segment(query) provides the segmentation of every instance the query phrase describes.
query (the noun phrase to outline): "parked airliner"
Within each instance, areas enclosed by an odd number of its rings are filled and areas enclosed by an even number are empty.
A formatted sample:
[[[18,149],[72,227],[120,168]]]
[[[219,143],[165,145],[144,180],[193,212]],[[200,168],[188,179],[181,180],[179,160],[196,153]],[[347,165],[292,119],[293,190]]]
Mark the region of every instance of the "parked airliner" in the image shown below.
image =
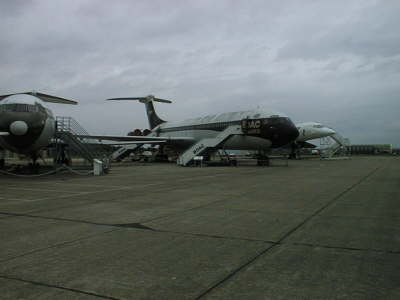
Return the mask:
[[[314,122],[306,122],[302,123],[295,124],[299,132],[299,136],[297,137],[295,141],[292,145],[292,150],[290,156],[292,158],[299,157],[299,152],[300,148],[315,148],[315,145],[307,142],[307,141],[326,137],[334,135],[336,132],[332,129],[320,123]]]
[[[107,140],[126,141],[147,142],[146,141],[162,143],[181,154],[193,150],[193,154],[200,155],[208,147],[212,148],[205,142],[214,139],[217,141],[220,137],[221,142],[214,145],[212,149],[248,150],[268,150],[271,148],[277,148],[292,142],[297,138],[299,134],[298,130],[289,117],[281,113],[263,109],[257,109],[245,111],[224,113],[216,115],[212,115],[175,122],[168,122],[161,119],[156,113],[154,107],[153,102],[171,103],[171,101],[157,98],[151,95],[146,97],[113,98],[107,100],[136,100],[145,104],[151,133],[146,136],[128,136],[124,137],[104,136],[81,136],[85,138],[94,138]],[[227,135],[225,139],[221,137],[228,128],[235,125],[241,128],[240,132],[234,133]]]
[[[0,157],[0,166],[4,164],[4,149],[9,151],[25,155],[31,158],[35,164],[40,150],[49,145],[55,133],[55,120],[52,112],[45,104],[45,102],[68,104],[77,104],[77,102],[70,100],[37,92],[24,92],[5,95],[0,95],[0,151],[2,154]]]
[[[314,122],[306,122],[304,123],[300,123],[296,124],[296,126],[299,131],[299,135],[296,140],[296,142],[304,142],[310,140],[321,138],[325,137],[330,136],[336,133],[334,130],[320,123]]]

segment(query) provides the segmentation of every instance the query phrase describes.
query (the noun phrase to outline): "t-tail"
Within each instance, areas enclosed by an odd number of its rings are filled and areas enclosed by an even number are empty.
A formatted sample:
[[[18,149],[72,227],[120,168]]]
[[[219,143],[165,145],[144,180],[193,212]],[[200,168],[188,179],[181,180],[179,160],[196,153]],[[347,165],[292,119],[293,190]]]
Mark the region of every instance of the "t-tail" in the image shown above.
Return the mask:
[[[109,100],[136,100],[140,102],[145,104],[147,114],[150,128],[151,130],[155,128],[157,126],[161,124],[167,122],[163,120],[156,114],[153,102],[172,103],[172,101],[158,98],[156,98],[152,95],[150,95],[146,97],[134,97],[116,98],[106,99]]]

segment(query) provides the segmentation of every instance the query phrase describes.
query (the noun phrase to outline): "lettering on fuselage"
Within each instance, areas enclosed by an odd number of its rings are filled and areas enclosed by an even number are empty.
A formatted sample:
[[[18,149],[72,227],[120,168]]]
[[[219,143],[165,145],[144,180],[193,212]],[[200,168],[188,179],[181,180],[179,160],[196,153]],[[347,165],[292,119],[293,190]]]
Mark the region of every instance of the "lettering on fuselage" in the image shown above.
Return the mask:
[[[246,134],[259,134],[261,133],[262,121],[261,119],[243,119],[241,122],[241,124],[242,132]]]

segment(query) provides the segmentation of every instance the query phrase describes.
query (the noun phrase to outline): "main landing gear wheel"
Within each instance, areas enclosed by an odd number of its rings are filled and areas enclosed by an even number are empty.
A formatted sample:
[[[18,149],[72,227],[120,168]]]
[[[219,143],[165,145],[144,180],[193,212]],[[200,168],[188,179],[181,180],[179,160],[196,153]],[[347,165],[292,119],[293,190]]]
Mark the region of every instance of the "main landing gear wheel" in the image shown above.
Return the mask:
[[[36,174],[38,174],[40,166],[40,164],[35,162],[31,163],[29,163],[28,167],[31,173]]]
[[[229,162],[230,167],[231,166],[237,166],[237,160],[235,159],[231,160]]]

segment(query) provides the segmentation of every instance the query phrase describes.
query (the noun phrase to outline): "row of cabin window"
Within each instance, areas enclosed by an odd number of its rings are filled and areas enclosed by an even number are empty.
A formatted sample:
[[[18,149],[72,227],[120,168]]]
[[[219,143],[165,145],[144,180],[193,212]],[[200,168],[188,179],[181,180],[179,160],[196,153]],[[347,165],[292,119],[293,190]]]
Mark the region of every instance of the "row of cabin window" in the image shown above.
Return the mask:
[[[4,105],[0,105],[0,112],[7,112],[5,111],[12,112],[38,112],[40,111],[39,107],[35,105],[23,104],[2,104]]]
[[[206,129],[224,128],[230,125],[236,124],[238,122],[221,122],[219,123],[215,123],[203,124],[186,126],[178,127],[174,127],[165,129],[164,131],[188,130],[205,129]]]

